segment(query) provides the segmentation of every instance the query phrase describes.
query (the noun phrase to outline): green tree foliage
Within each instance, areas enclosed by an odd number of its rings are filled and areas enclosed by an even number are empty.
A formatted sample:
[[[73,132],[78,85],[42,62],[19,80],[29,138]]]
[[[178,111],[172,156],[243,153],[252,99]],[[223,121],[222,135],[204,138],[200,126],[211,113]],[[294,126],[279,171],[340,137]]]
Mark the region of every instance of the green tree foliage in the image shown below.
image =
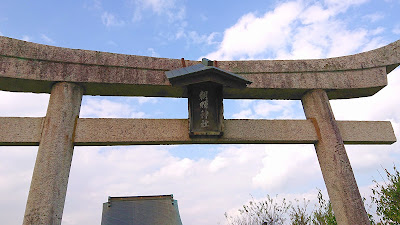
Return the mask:
[[[337,225],[336,219],[333,212],[331,202],[328,200],[327,202],[323,197],[321,191],[322,190],[319,190],[318,195],[318,203],[319,203],[316,208],[313,212],[312,219],[312,224],[315,225]]]
[[[372,200],[377,206],[377,214],[380,218],[380,223],[385,224],[400,224],[400,174],[395,165],[394,168],[394,172],[390,173],[387,169],[384,169],[387,179],[383,185],[374,180],[375,186],[376,187],[372,188],[373,196],[371,196]]]
[[[305,201],[307,200],[303,199],[303,204],[301,207],[298,200],[296,199],[295,201],[297,202],[296,206],[291,205],[291,210],[289,216],[292,224],[295,225],[306,225],[310,224],[312,220],[312,216],[307,213],[307,208],[310,201]]]
[[[231,216],[226,213],[224,213],[229,225],[279,225],[283,224],[302,225],[337,225],[336,220],[334,216],[330,202],[325,200],[324,199],[320,190],[319,189],[318,198],[319,201],[314,210],[310,214],[307,210],[309,202],[304,199],[302,206],[297,199],[294,205],[292,202],[287,203],[284,198],[280,204],[269,196],[268,195],[266,200],[261,202],[251,201],[241,209],[239,209],[239,216]],[[288,218],[288,215],[291,222],[285,223]]]
[[[285,220],[286,220],[285,215],[288,211],[291,205],[287,203],[285,199],[283,199],[281,204],[278,204],[274,199],[267,195],[267,199],[263,201],[250,201],[248,205],[244,205],[242,209],[239,209],[239,215],[235,217],[229,215],[225,212],[225,216],[229,224],[236,225],[248,225],[257,224],[261,225],[265,224],[270,225],[277,225],[284,224]]]

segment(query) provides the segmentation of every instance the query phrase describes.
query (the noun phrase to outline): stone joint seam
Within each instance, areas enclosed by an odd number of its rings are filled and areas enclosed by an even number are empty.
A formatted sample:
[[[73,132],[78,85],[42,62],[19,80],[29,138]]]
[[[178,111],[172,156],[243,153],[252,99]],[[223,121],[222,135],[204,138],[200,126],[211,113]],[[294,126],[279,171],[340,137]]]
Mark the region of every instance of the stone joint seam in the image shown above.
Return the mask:
[[[315,129],[317,136],[319,142],[322,138],[321,133],[318,123],[319,122],[315,119],[317,118],[308,118],[312,123]]]

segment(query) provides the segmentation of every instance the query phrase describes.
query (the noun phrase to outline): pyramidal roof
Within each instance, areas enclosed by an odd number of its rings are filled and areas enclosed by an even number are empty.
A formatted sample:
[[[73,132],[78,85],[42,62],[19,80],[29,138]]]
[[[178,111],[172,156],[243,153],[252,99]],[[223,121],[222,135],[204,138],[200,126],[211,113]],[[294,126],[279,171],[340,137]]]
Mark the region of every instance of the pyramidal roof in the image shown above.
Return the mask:
[[[227,87],[238,88],[244,88],[252,82],[238,75],[221,69],[213,66],[213,61],[203,58],[202,63],[191,66],[165,72],[168,79],[173,86],[185,86],[198,83],[208,82],[212,82],[220,84]]]

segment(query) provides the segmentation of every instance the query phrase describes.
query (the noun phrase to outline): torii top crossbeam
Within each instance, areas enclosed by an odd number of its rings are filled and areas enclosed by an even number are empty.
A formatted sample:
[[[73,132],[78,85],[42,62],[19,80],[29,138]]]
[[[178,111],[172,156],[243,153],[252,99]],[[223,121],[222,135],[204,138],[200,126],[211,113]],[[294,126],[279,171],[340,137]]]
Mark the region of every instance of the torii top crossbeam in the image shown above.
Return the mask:
[[[32,43],[0,36],[0,90],[23,92],[50,93],[53,82],[64,81],[78,83],[84,86],[86,95],[139,96],[178,97],[187,97],[184,88],[172,87],[165,75],[164,72],[182,67],[181,60],[109,53],[94,51],[62,48]],[[300,99],[308,90],[317,89],[323,89],[327,91],[329,99],[340,99],[361,97],[373,95],[388,84],[386,75],[400,64],[400,40],[381,48],[358,54],[336,58],[305,60],[263,60],[241,61],[218,61],[218,68],[238,74],[253,82],[245,90],[224,88],[224,98],[239,99]],[[199,63],[198,61],[186,61],[186,65],[190,66]]]

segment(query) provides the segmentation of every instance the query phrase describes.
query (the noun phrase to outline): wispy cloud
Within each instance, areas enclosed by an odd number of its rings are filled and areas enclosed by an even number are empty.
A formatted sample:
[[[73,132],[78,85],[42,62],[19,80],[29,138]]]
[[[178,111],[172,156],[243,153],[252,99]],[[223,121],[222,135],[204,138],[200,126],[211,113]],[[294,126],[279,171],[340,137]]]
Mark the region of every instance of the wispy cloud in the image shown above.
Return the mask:
[[[45,43],[50,44],[55,44],[56,42],[52,39],[46,35],[45,34],[41,34],[41,38]]]
[[[376,12],[376,13],[365,15],[364,18],[365,19],[371,22],[376,22],[384,18],[384,14],[379,12]]]
[[[182,20],[186,17],[186,9],[183,1],[179,0],[132,0],[135,8],[133,15],[133,21],[135,22],[140,21],[143,17],[143,13],[148,10],[153,14],[160,16],[166,16],[170,23]]]
[[[102,4],[100,0],[90,0],[92,1],[85,2],[83,6],[85,9],[92,10],[101,10],[102,8]]]
[[[125,25],[125,22],[123,20],[117,19],[115,15],[111,13],[107,12],[103,12],[102,17],[101,15],[102,23],[107,27],[117,26],[121,26]]]
[[[147,50],[150,54],[150,56],[155,57],[159,57],[160,55],[153,49],[155,48],[148,48]]]
[[[103,8],[103,5],[101,1],[99,0],[92,0],[90,4],[88,3],[85,4],[84,7],[89,10],[96,12],[96,15],[99,15],[101,19],[102,24],[106,26],[107,27],[120,27],[125,25],[127,23],[122,19],[118,18],[118,17],[119,16],[114,13],[109,12],[108,10]]]
[[[205,44],[209,45],[216,44],[219,42],[215,41],[216,37],[220,35],[220,33],[216,32],[212,32],[211,34],[207,35],[202,34],[202,35],[199,34],[195,31],[190,31],[189,33],[188,31],[188,36],[192,43],[197,44]]]
[[[369,0],[329,0],[325,0],[324,3],[329,9],[335,12],[335,14],[342,13],[346,11],[351,7],[355,6],[360,5],[369,1]]]
[[[109,40],[108,42],[107,40],[107,45],[116,46],[118,46],[118,44],[111,40]]]

